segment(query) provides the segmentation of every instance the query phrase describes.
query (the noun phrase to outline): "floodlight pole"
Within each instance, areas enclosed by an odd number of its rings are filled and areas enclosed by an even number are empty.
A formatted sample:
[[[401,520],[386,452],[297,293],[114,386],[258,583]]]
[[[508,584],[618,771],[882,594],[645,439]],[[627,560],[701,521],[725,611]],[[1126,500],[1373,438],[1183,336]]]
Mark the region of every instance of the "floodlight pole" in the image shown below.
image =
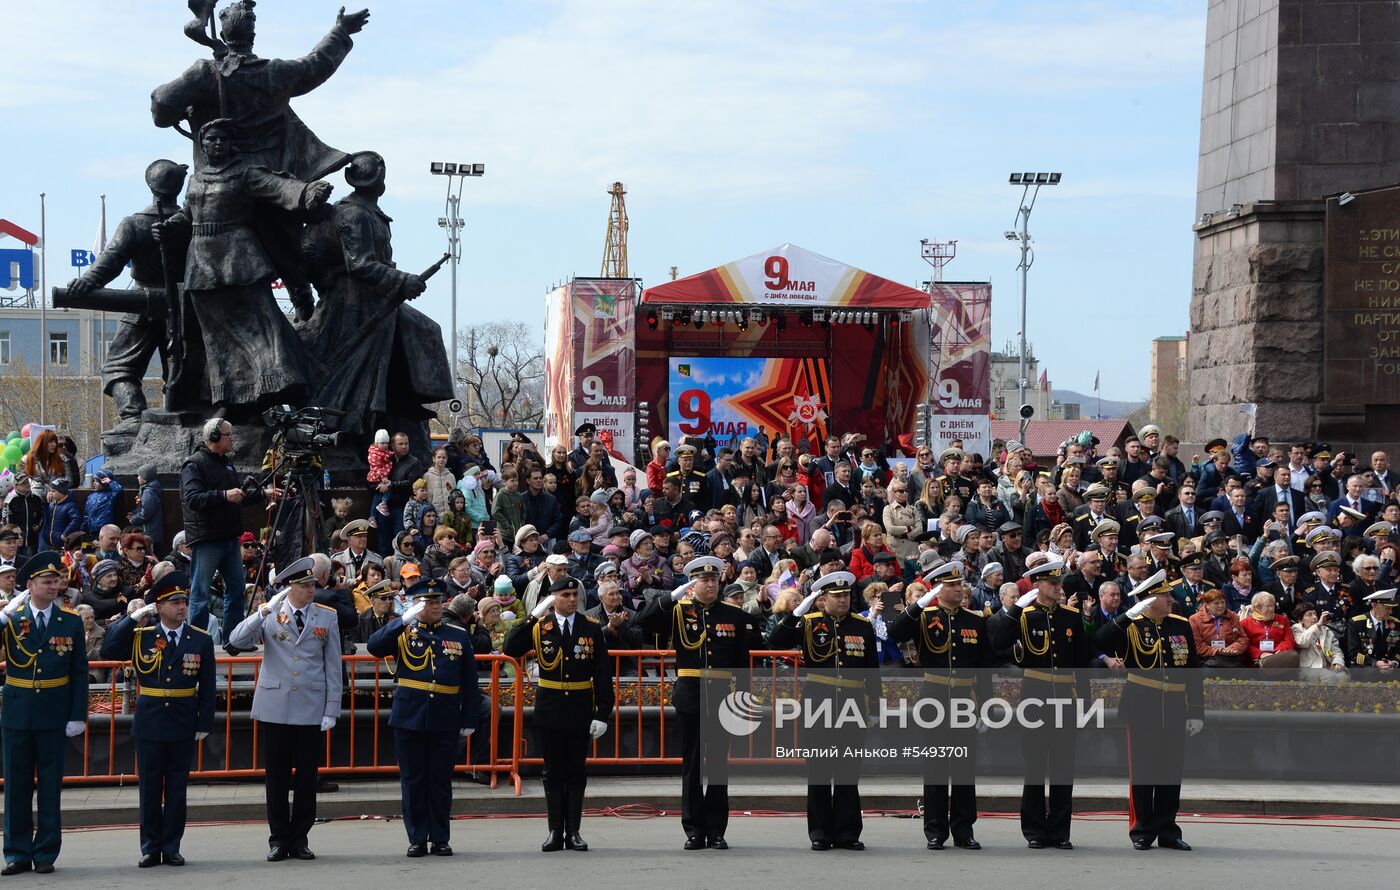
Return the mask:
[[[1020,289],[1020,326],[1018,396],[1019,438],[1024,443],[1029,418],[1021,415],[1020,408],[1026,404],[1027,380],[1027,305],[1028,271],[1034,260],[1028,228],[1028,222],[1041,185],[1058,185],[1061,175],[1057,173],[1013,173],[1010,183],[1024,185],[1016,222],[1019,229],[1007,233],[1007,239],[1019,241],[1020,261],[1017,267],[1021,274]]]

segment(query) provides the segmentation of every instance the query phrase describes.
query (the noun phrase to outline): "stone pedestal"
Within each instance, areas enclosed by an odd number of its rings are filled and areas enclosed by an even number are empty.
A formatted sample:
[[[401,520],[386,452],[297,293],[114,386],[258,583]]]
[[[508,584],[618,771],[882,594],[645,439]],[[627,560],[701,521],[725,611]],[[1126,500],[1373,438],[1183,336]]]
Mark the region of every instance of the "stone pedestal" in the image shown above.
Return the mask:
[[[1257,404],[1256,428],[1284,441],[1313,438],[1322,390],[1324,241],[1324,202],[1267,202],[1243,207],[1196,227],[1195,270],[1190,312],[1191,334],[1188,345],[1189,399],[1186,440],[1199,443],[1218,435],[1235,435],[1247,427],[1238,407],[1245,403]]]

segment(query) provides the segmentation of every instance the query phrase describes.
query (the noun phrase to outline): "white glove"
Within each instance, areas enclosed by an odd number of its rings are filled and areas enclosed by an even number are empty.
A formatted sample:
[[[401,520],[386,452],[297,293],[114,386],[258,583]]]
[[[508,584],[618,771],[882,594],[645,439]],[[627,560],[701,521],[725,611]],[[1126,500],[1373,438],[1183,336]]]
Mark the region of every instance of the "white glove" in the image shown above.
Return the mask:
[[[692,586],[693,582],[689,581],[675,588],[671,593],[671,598],[673,602],[678,601],[685,596]]]
[[[409,606],[403,613],[401,617],[404,624],[407,625],[416,620],[419,615],[424,611],[425,602],[420,600]]]
[[[918,599],[917,604],[920,609],[928,607],[935,599],[942,589],[944,585],[940,584]]]
[[[149,618],[155,614],[157,609],[155,603],[145,605],[133,612],[131,616],[135,621],[140,622]]]
[[[85,732],[86,724],[84,721],[70,721],[65,724],[65,735],[70,738],[78,736]]]
[[[1156,596],[1151,596],[1141,600],[1129,608],[1126,613],[1127,617],[1131,619],[1141,616],[1148,608]]]
[[[273,596],[272,599],[262,605],[259,610],[260,614],[265,617],[271,614],[280,608],[282,603],[286,596],[285,590]]]
[[[516,617],[515,613],[512,611],[503,611],[500,617],[500,620],[508,623],[514,621]]]
[[[605,733],[607,729],[607,723],[597,720],[592,720],[589,729],[589,735],[594,739],[601,738]]]
[[[200,742],[204,740],[209,736],[209,732],[205,731],[197,731],[195,734],[195,741]]]
[[[793,611],[794,617],[800,618],[810,611],[816,600],[821,593],[820,591],[815,591],[807,595],[807,596]]]
[[[1204,725],[1204,721],[1200,719],[1187,719],[1186,724],[1186,731],[1188,736],[1194,736],[1201,732]]]
[[[462,728],[459,733],[459,737],[464,738],[468,738],[475,732],[475,728]]]
[[[320,729],[323,733],[329,731],[336,725],[337,719],[333,717],[323,716],[320,722]]]
[[[0,624],[7,624],[13,614],[19,610],[28,599],[28,592],[23,592],[18,595],[9,601],[0,612]]]
[[[555,596],[549,595],[543,600],[539,602],[531,612],[532,616],[537,619],[542,619],[550,610],[555,600]]]
[[[1019,598],[1016,602],[1017,607],[1024,609],[1037,599],[1038,595],[1038,591],[1032,590]]]

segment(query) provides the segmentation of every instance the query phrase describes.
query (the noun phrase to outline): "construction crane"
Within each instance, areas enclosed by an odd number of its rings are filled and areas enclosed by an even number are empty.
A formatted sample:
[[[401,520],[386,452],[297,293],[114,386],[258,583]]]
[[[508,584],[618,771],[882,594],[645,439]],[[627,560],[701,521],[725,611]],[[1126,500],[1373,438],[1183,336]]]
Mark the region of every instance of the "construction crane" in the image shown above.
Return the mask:
[[[630,278],[628,271],[627,244],[628,221],[625,204],[625,189],[622,182],[614,182],[608,192],[611,197],[611,201],[600,276],[604,278]]]

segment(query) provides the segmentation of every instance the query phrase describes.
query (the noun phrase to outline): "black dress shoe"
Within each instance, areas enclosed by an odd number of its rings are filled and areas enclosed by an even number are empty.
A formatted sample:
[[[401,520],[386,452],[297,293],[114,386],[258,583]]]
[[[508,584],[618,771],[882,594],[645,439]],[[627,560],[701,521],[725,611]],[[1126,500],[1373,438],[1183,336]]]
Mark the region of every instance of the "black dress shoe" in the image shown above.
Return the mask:
[[[31,863],[27,861],[16,861],[7,863],[0,871],[0,876],[12,876],[30,871],[33,867]]]
[[[52,874],[55,870],[54,863],[46,862],[44,863],[34,863],[34,874]]]
[[[1178,838],[1178,839],[1163,841],[1159,839],[1159,846],[1170,849],[1181,851],[1192,851],[1191,845],[1183,840]]]
[[[184,866],[186,862],[185,858],[180,853],[164,853],[163,860],[166,865],[175,866]]]
[[[852,841],[838,842],[833,845],[837,848],[853,851],[864,851],[866,847],[862,840],[853,840]]]
[[[430,845],[430,854],[438,856],[453,856],[453,851],[448,843],[434,843]]]
[[[718,836],[709,839],[708,843],[709,849],[722,850],[728,850],[729,846],[723,836]]]
[[[162,858],[160,853],[150,853],[142,856],[138,863],[138,868],[150,868],[161,864]]]
[[[428,855],[428,850],[426,844],[421,843],[412,844],[407,848],[406,855],[409,858],[420,858]]]
[[[978,850],[982,849],[982,845],[973,836],[961,839],[955,839],[954,844],[957,847],[970,850]]]
[[[275,862],[285,860],[290,856],[288,849],[279,845],[271,848],[267,854],[266,858],[268,862]]]
[[[825,841],[811,841],[811,849],[814,851],[827,851],[832,849],[832,843]]]
[[[932,850],[941,850],[945,849],[945,843],[943,839],[929,839],[927,842],[927,849]]]
[[[690,851],[704,849],[707,845],[703,838],[696,836],[688,836],[683,846],[683,850]]]
[[[1072,850],[1075,848],[1070,840],[1064,840],[1055,843],[1054,845],[1057,849],[1066,850]]]
[[[293,858],[301,860],[312,860],[316,859],[315,854],[310,850],[308,846],[301,846],[290,851],[289,855]]]
[[[566,848],[575,851],[586,852],[589,848],[587,843],[583,840],[578,831],[566,833],[564,842]]]
[[[1138,851],[1143,851],[1150,850],[1152,846],[1152,841],[1144,838],[1138,838],[1136,839],[1132,839],[1133,848]]]
[[[546,853],[558,851],[564,849],[564,840],[563,833],[554,829],[550,829],[545,842],[541,846],[541,851]],[[687,849],[692,849],[688,846]]]
[[[1034,839],[1028,841],[1028,847],[1031,849],[1044,849],[1047,845],[1044,840]]]

